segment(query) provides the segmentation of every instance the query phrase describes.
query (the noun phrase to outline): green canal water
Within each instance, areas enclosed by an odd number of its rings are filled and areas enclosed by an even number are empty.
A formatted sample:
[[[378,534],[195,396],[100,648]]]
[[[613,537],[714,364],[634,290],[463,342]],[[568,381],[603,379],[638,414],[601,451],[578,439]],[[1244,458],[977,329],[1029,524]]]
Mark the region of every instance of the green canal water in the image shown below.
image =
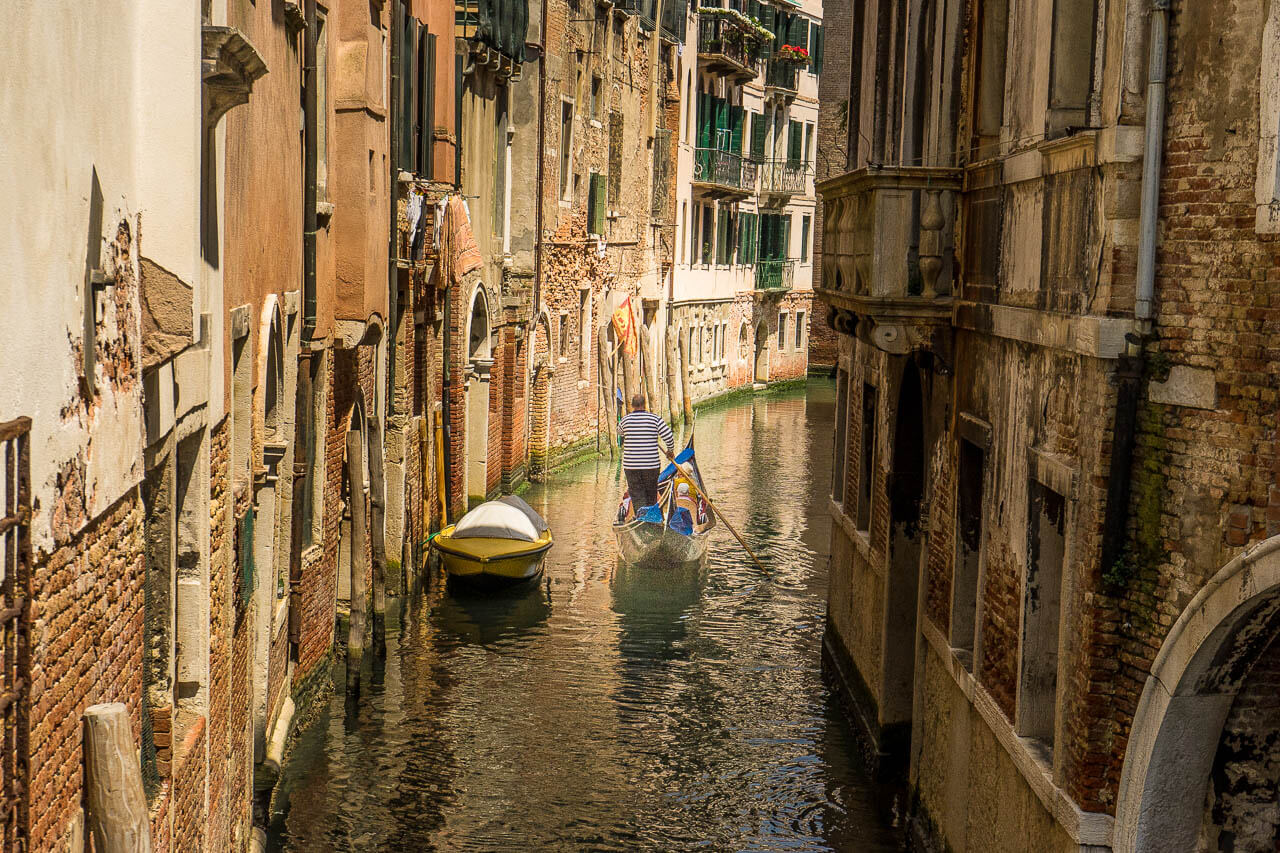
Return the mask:
[[[794,391],[744,397],[698,414],[698,460],[712,496],[761,557],[766,573],[749,561],[722,525],[717,527],[705,565],[683,571],[620,568],[610,527],[622,481],[616,461],[586,462],[563,472],[525,496],[551,522],[557,541],[538,585],[498,596],[469,595],[439,582],[390,608],[386,660],[371,662],[358,703],[335,694],[329,707],[301,733],[286,763],[271,822],[270,846],[276,850],[678,851],[889,850],[898,846],[879,815],[876,789],[862,773],[856,741],[820,671],[829,543],[826,504],[830,481],[834,396],[830,382],[814,381]]]

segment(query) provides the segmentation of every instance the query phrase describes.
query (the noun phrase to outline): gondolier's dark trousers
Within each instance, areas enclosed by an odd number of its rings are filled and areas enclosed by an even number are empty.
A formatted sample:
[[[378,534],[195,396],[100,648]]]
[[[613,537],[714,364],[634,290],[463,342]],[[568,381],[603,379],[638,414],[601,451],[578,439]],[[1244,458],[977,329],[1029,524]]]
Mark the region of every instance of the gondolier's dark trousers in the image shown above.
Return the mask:
[[[629,491],[632,501],[632,505],[635,510],[655,504],[657,500],[659,469],[655,468],[637,469],[625,468],[624,472],[627,480]]]

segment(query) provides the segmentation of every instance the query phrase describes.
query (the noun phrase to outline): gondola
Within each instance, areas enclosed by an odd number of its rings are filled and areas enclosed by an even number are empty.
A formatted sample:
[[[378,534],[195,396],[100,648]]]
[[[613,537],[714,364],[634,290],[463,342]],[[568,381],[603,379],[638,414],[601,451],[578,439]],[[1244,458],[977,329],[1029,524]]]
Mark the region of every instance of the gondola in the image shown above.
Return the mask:
[[[703,485],[694,454],[692,435],[688,444],[659,475],[658,502],[653,506],[637,508],[633,506],[628,492],[623,495],[613,527],[623,562],[634,565],[679,565],[701,561],[706,552],[708,535],[715,523],[715,518],[703,496]]]
[[[509,496],[482,504],[469,512],[456,524],[445,528],[431,540],[431,546],[437,551],[450,578],[476,584],[502,586],[531,580],[541,573],[544,559],[553,542],[552,533],[542,517],[519,497]]]

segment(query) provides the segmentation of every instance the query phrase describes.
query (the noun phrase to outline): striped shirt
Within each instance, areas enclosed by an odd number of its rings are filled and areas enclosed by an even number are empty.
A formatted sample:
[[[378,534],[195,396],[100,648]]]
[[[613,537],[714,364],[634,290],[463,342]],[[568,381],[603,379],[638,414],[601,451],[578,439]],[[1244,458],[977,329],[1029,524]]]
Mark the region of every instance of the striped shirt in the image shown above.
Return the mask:
[[[627,469],[658,469],[662,467],[662,458],[659,451],[658,443],[659,437],[665,443],[669,452],[674,452],[674,437],[670,428],[660,416],[646,411],[632,411],[621,419],[619,432],[624,445],[623,467]]]

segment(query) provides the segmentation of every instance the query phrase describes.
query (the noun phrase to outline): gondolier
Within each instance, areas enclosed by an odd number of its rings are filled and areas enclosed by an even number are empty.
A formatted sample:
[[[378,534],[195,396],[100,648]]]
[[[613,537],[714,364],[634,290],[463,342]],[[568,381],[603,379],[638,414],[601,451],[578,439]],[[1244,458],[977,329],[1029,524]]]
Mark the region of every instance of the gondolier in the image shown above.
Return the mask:
[[[631,400],[631,411],[620,420],[619,435],[623,445],[623,467],[633,505],[636,509],[656,504],[658,495],[658,479],[662,463],[658,442],[663,440],[669,453],[674,453],[674,437],[670,428],[662,418],[646,410],[644,396],[636,393]]]

